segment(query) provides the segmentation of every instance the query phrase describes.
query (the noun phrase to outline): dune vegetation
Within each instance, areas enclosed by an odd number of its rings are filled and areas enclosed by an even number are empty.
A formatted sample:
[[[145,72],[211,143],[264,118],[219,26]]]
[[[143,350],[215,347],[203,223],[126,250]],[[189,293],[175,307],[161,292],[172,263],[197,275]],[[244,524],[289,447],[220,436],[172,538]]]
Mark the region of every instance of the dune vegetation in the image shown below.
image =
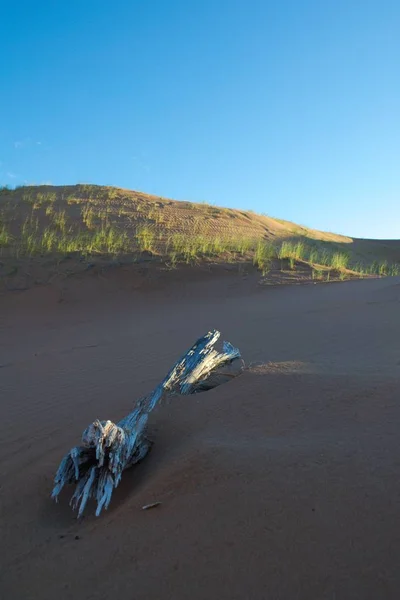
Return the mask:
[[[251,262],[266,276],[271,269],[295,271],[299,265],[308,266],[314,280],[326,281],[354,277],[400,275],[400,242],[358,240],[334,234],[320,232],[267,216],[200,203],[180,202],[116,188],[90,185],[70,186],[29,186],[13,189],[1,188],[0,193],[0,255],[2,263],[12,267],[13,261],[53,258],[59,261],[75,255],[85,260],[125,258],[136,261],[146,256],[163,262],[171,267],[184,263],[194,264],[201,261],[238,262]]]

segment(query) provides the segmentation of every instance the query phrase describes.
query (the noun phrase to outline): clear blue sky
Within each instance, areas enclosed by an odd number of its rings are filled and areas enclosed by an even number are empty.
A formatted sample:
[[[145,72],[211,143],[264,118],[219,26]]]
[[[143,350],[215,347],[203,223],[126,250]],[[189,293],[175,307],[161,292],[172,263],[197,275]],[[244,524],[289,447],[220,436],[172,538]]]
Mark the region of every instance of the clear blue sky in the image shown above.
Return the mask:
[[[5,0],[1,5],[0,67],[1,71],[0,184],[43,183],[63,184],[82,182],[114,185],[180,199],[251,209],[325,230],[366,237],[400,238],[400,0],[121,0],[17,1]]]

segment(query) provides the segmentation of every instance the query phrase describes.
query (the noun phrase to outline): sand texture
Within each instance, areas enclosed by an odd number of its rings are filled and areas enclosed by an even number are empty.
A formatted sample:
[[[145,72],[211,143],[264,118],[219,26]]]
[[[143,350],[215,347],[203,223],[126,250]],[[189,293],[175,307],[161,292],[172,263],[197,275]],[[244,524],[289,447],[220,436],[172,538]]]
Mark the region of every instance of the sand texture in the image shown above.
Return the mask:
[[[386,600],[399,598],[400,502],[400,283],[398,278],[319,285],[262,287],[255,276],[242,277],[230,272],[191,277],[175,275],[170,284],[155,280],[134,282],[119,273],[107,279],[77,280],[61,295],[53,288],[35,288],[19,295],[7,294],[0,298],[1,496],[1,545],[0,596],[6,600],[107,600],[111,598],[195,600]],[[144,462],[124,474],[108,511],[96,518],[91,504],[80,522],[67,504],[71,490],[64,491],[57,505],[50,500],[54,474],[64,453],[79,442],[83,429],[96,418],[117,421],[131,411],[134,401],[151,390],[177,358],[200,335],[215,327],[240,350],[249,369],[222,386],[194,396],[177,397],[153,411],[149,431],[155,446]],[[141,508],[158,502],[150,511]]]

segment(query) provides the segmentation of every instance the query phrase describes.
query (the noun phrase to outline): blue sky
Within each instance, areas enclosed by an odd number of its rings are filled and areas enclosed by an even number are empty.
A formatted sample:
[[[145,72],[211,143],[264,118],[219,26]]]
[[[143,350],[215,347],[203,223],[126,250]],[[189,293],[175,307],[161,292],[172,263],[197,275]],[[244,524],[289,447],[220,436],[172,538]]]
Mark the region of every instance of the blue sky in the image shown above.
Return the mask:
[[[254,210],[321,229],[362,237],[400,238],[400,2],[394,0],[116,0],[24,1],[3,3],[1,9],[0,184],[38,183],[69,184],[80,182],[114,185],[170,197]]]

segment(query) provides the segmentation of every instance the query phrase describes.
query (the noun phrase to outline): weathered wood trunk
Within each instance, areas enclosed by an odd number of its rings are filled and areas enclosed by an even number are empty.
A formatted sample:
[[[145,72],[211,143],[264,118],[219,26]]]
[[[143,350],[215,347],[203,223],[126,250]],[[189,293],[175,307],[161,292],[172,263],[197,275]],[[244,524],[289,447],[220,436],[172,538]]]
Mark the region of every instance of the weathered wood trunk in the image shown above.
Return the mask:
[[[243,369],[243,363],[240,359],[240,352],[228,342],[224,342],[222,352],[215,351],[214,346],[220,336],[219,332],[214,330],[202,337],[179,359],[159,385],[147,396],[138,400],[133,412],[116,424],[110,421],[94,421],[83,433],[81,446],[74,447],[63,459],[56,474],[52,496],[56,501],[65,484],[76,483],[75,491],[70,502],[73,509],[78,508],[78,518],[82,515],[88,500],[92,497],[97,501],[96,516],[100,514],[103,508],[108,508],[114,488],[118,487],[123,471],[142,460],[148,453],[151,443],[146,436],[146,429],[149,415],[154,408],[167,394],[191,394],[215,387],[237,374]]]

